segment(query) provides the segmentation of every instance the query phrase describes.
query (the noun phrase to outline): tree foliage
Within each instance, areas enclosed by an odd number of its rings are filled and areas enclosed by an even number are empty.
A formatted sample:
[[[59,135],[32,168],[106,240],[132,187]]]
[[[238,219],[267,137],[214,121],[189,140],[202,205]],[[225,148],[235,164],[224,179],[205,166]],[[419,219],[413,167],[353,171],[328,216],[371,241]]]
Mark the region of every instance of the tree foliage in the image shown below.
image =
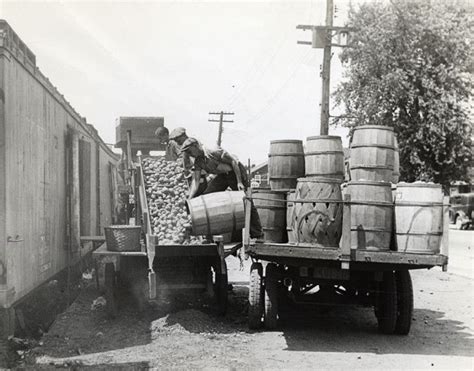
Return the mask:
[[[454,180],[465,180],[471,160],[469,102],[472,86],[473,55],[471,50],[473,30],[471,13],[458,7],[446,6],[443,2],[423,1],[410,2],[399,0],[393,0],[389,3],[378,3],[366,4],[350,11],[348,26],[356,28],[351,40],[351,46],[344,49],[340,58],[346,67],[344,80],[338,87],[334,94],[336,104],[343,106],[346,112],[336,123],[349,127],[363,125],[385,125],[393,127],[399,142],[401,179],[405,181],[425,180],[447,185]]]

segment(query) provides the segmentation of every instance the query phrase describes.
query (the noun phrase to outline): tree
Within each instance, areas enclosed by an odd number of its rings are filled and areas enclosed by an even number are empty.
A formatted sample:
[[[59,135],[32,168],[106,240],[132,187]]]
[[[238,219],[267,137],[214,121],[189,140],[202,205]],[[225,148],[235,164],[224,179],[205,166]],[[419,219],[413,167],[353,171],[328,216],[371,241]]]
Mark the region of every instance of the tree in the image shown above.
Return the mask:
[[[453,180],[467,180],[467,172],[471,162],[471,125],[469,115],[469,108],[472,80],[473,57],[471,49],[473,30],[470,11],[426,0],[414,2],[394,0],[389,3],[364,4],[357,9],[350,9],[348,26],[356,28],[351,40],[351,46],[344,49],[340,57],[346,69],[343,82],[339,84],[334,94],[336,104],[344,107],[346,112],[334,125],[341,124],[351,128],[361,125],[385,125],[393,127],[399,141],[401,181],[432,181],[448,186]]]

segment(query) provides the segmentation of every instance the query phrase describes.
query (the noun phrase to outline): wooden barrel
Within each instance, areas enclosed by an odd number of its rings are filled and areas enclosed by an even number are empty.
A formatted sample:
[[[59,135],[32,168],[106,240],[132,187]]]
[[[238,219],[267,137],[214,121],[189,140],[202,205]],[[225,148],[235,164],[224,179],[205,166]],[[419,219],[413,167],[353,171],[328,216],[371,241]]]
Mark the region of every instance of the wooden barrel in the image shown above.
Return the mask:
[[[305,176],[314,176],[330,178],[344,179],[344,155],[341,137],[337,136],[313,136],[307,138],[305,153]]]
[[[276,140],[270,142],[270,148],[268,164],[270,186],[272,190],[288,190],[296,188],[297,178],[304,176],[305,169],[303,145],[301,140]]]
[[[244,201],[245,193],[242,191],[223,191],[200,196],[187,201],[187,207],[192,219],[192,234],[209,236],[230,233],[234,231],[241,230],[244,226],[245,222]]]
[[[292,224],[293,228],[296,233],[297,242],[314,243],[327,247],[338,247],[342,231],[342,215],[343,211],[341,189],[341,180],[333,178],[327,178],[314,177],[310,178],[302,178],[298,179],[294,202],[295,202],[294,218]],[[301,200],[311,202],[297,202]]]
[[[292,224],[293,222],[295,209],[294,204],[295,194],[295,190],[293,190],[287,193],[287,198],[286,223],[287,227],[288,243],[292,243],[296,242],[296,235]]]
[[[255,190],[252,195],[254,204],[258,212],[260,219],[264,236],[264,240],[270,242],[282,243],[287,241],[286,222],[286,192],[266,190]]]
[[[395,136],[394,141],[394,165],[392,174],[392,178],[391,182],[395,184],[399,182],[400,171],[399,158],[399,148],[397,140]]]
[[[393,212],[393,207],[391,183],[383,182],[353,181],[348,183],[347,190],[351,197],[351,229],[351,246],[363,250],[389,250],[392,232]]]
[[[434,254],[439,253],[443,228],[443,194],[441,186],[436,184],[418,183],[398,183],[395,195],[395,221],[396,247],[398,251],[420,253]]]
[[[362,180],[366,181],[387,182],[391,182],[394,168],[394,135],[392,127],[380,126],[362,126],[354,128],[354,131],[350,148],[350,170],[351,180],[356,181]]]

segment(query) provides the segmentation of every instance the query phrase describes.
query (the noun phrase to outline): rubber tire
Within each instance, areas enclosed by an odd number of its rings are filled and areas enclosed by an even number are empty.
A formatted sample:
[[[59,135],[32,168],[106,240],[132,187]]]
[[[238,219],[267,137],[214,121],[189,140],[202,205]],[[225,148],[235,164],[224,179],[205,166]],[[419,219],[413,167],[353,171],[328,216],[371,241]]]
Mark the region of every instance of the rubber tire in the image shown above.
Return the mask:
[[[227,313],[228,305],[228,278],[227,274],[216,274],[216,297],[218,306],[218,310],[220,315],[224,315]]]
[[[384,334],[393,334],[395,330],[397,319],[397,295],[396,280],[394,272],[384,272],[383,279],[380,283],[376,299],[376,312],[378,323],[378,331]]]
[[[455,221],[454,223],[455,227],[454,229],[459,230],[463,230],[464,226],[462,223],[462,218],[460,216],[456,216]]]
[[[260,328],[262,324],[263,306],[263,278],[262,280],[263,272],[263,266],[259,263],[252,263],[250,270],[249,293],[248,325],[250,329],[256,329]]]
[[[277,328],[278,316],[278,268],[274,263],[269,263],[266,267],[265,277],[264,300],[264,322],[265,328],[269,330],[273,330]]]
[[[109,317],[114,318],[116,317],[118,312],[116,296],[116,281],[114,263],[105,263],[105,272],[104,276],[105,282],[105,290],[106,308],[106,312]]]
[[[395,333],[401,335],[407,335],[410,331],[412,319],[414,303],[412,282],[410,274],[408,270],[402,270],[395,273],[396,278],[397,294],[397,318],[396,322]]]

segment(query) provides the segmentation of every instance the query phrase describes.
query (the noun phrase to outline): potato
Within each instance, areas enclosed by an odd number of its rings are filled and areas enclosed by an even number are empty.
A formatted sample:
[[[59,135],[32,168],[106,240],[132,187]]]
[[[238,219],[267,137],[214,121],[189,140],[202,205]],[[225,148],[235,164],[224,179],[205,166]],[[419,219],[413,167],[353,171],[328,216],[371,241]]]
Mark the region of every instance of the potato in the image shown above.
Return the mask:
[[[187,184],[182,167],[174,162],[167,161],[162,157],[150,157],[143,160],[144,177],[144,181],[150,217],[150,221],[153,227],[153,233],[158,234],[159,243],[163,245],[168,244],[180,244],[189,245],[202,243],[202,238],[194,236],[189,236],[185,231],[191,227],[191,219],[186,210]]]

